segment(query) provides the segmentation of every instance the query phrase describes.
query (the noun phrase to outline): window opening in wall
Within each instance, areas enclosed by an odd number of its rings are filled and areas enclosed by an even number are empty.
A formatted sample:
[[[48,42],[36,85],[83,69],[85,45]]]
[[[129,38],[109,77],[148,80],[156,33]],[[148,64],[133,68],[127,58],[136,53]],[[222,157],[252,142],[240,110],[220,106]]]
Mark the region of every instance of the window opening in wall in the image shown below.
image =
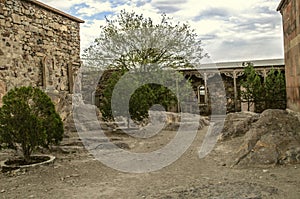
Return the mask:
[[[198,103],[200,104],[204,104],[207,102],[205,101],[206,95],[205,86],[203,85],[198,86],[198,90],[197,88],[198,94]]]

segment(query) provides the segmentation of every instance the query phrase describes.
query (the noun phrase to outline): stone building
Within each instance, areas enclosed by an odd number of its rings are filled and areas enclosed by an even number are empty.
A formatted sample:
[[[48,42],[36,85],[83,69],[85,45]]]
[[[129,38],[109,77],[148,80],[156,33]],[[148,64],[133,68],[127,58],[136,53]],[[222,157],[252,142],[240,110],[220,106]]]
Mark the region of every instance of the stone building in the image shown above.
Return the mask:
[[[246,111],[245,104],[240,98],[241,84],[241,80],[244,79],[244,72],[245,66],[243,65],[243,61],[235,61],[233,62],[222,62],[214,64],[206,64],[200,65],[200,68],[196,70],[194,69],[183,69],[182,71],[189,80],[191,78],[194,89],[196,98],[197,98],[199,107],[201,112],[206,113],[210,113],[210,109],[211,101],[209,91],[210,87],[208,82],[216,76],[216,74],[220,74],[224,86],[226,98],[226,112],[233,112]],[[284,59],[266,59],[264,60],[251,60],[245,61],[253,64],[254,68],[261,77],[265,81],[271,69],[279,70],[284,73]],[[278,108],[285,108],[285,101],[280,107],[278,102]],[[221,93],[221,92],[221,87],[215,91]]]
[[[0,103],[3,95],[9,90],[15,87],[32,85],[31,86],[41,88],[46,91],[55,103],[63,119],[65,119],[70,111],[68,104],[70,105],[74,77],[80,65],[80,33],[79,35],[80,25],[84,21],[35,0],[0,0],[0,33],[1,37],[0,42]]]
[[[246,103],[240,100],[241,81],[244,77],[244,72],[245,66],[243,65],[243,61],[235,61],[233,62],[224,62],[209,64],[203,64],[198,68],[186,68],[179,70],[187,79],[191,80],[194,92],[191,96],[191,98],[186,100],[192,103],[186,103],[185,111],[186,109],[189,113],[199,109],[201,114],[208,115],[211,113],[211,93],[210,89],[217,88],[212,92],[216,92],[215,96],[226,95],[226,112],[234,112],[245,111],[247,110]],[[245,61],[253,63],[254,68],[261,77],[265,81],[271,69],[279,70],[285,73],[284,59],[266,59],[264,60],[251,60]],[[104,98],[103,94],[104,84],[113,72],[113,70],[104,71],[99,83],[96,92],[91,91],[84,93],[85,101],[87,103],[94,104],[99,107],[101,102]],[[219,74],[220,75],[223,85],[218,85],[214,86],[212,82],[214,78],[218,78]],[[89,79],[89,83],[83,83],[83,90],[88,91],[88,87],[95,84]],[[285,101],[277,104],[279,108],[285,108],[286,103]],[[92,71],[83,75],[91,77],[94,72]],[[193,107],[194,103],[193,100],[197,100],[198,107]],[[170,110],[175,112],[178,110],[175,108]],[[218,106],[213,109],[217,112]],[[222,107],[220,106],[220,112],[222,112]],[[219,83],[221,82],[217,81],[215,82]],[[82,78],[86,80],[87,78]],[[225,91],[224,94],[223,87]]]
[[[287,92],[287,107],[295,111],[300,111],[300,0],[282,0],[278,6],[277,11],[280,11],[282,15],[283,27],[284,38],[285,60],[285,64]]]

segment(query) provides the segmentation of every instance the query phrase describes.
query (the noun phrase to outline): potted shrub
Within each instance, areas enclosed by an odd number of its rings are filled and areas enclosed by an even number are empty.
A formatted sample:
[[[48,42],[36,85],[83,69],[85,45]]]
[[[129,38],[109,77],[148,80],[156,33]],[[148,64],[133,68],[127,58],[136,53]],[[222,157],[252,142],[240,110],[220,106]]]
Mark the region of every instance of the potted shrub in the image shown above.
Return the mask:
[[[62,140],[64,131],[62,121],[59,115],[55,110],[54,104],[48,96],[43,91],[38,88],[34,88],[29,86],[30,87],[21,87],[10,90],[3,98],[3,105],[0,109],[0,145],[18,150],[21,149],[23,155],[22,160],[26,164],[31,164],[38,161],[30,154],[40,146],[43,147],[48,147],[53,144],[57,144]]]

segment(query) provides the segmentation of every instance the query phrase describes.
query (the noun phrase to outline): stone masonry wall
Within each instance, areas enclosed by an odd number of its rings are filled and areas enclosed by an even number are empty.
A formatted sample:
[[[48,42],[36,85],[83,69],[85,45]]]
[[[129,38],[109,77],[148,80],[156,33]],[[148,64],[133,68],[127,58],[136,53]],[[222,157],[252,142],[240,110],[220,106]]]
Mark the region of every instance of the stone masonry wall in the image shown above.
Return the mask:
[[[285,45],[285,63],[286,69],[285,76],[286,74],[287,96],[287,104],[288,108],[292,109],[292,110],[300,112],[300,0],[287,0],[282,2],[282,6],[279,8],[283,17],[284,47]]]
[[[70,102],[70,94],[72,91],[74,75],[80,66],[80,38],[79,31],[80,25],[83,21],[77,21],[55,11],[51,10],[51,7],[47,7],[41,6],[39,2],[27,0],[0,0],[0,81],[0,107],[2,96],[9,90],[15,87],[26,86],[30,85],[47,91],[54,101],[64,120],[67,117],[61,108]]]

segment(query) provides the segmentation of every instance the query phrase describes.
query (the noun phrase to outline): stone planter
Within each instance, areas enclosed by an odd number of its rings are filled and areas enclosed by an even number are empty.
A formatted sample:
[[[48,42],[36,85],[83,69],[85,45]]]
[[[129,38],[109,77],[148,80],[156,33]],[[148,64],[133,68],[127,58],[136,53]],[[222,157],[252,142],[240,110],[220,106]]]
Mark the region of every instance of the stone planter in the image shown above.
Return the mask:
[[[0,167],[1,165],[2,172],[5,172],[18,169],[27,169],[44,165],[48,165],[53,163],[55,159],[55,156],[49,155],[35,155],[31,157],[35,160],[32,164],[24,164],[22,160],[23,160],[22,158],[12,159],[10,159],[0,162]]]

